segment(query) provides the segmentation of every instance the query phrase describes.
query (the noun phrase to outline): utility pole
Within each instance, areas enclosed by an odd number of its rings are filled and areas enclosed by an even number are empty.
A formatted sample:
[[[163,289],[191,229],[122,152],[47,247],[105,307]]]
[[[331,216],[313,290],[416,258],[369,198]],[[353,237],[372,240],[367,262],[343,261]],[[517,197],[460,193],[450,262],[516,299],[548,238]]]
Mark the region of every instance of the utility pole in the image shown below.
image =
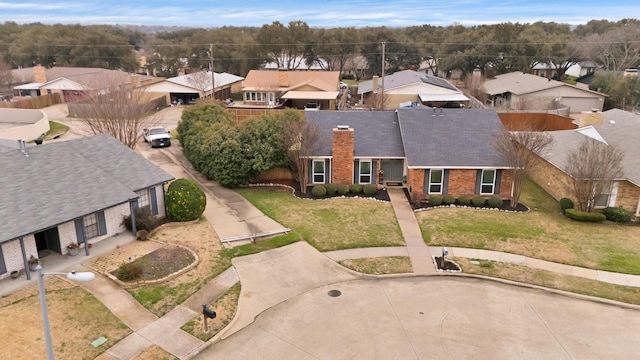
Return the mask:
[[[380,101],[381,105],[381,110],[384,110],[385,106],[384,101],[384,93],[385,87],[384,88],[385,77],[385,61],[386,63],[385,56],[385,47],[386,43],[384,41],[381,43],[382,47],[382,68],[381,75],[382,73],[381,90],[381,97]]]
[[[213,44],[210,44],[209,50],[210,62],[211,79],[212,83],[212,92],[211,96],[214,100],[216,99],[215,92],[215,80],[214,65],[213,48]]]

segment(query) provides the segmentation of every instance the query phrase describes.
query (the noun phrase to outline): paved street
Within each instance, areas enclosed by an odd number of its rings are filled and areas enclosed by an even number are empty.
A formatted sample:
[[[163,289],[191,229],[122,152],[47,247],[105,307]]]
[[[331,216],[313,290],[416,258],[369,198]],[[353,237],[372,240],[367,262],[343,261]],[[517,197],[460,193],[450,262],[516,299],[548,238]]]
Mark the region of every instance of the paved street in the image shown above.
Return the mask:
[[[255,322],[202,352],[197,359],[595,359],[636,358],[640,352],[636,339],[640,329],[640,311],[584,300],[547,291],[505,284],[488,280],[451,276],[421,276],[378,280],[344,280],[311,289],[267,309],[258,315]],[[279,261],[268,261],[265,254],[250,256],[235,263],[243,286],[239,309],[241,314],[257,295],[273,298],[256,291],[247,275],[258,272],[268,273],[274,281],[260,284],[260,290],[275,284],[284,288],[299,287],[295,280],[285,279],[285,268],[290,275],[300,272],[326,274],[333,264],[316,259],[308,261],[304,269],[278,265],[297,255],[297,248],[286,255],[270,254]],[[330,290],[339,290],[342,294],[337,297],[328,296]],[[332,278],[324,278],[325,283],[330,283]],[[304,258],[310,255],[305,249]]]

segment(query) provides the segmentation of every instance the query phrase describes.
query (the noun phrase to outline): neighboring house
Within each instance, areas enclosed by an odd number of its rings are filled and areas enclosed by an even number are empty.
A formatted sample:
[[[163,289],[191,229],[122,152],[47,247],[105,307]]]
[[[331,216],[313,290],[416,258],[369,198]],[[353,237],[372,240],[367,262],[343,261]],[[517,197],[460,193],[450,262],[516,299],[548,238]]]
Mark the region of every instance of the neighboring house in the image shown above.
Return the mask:
[[[12,70],[15,81],[13,87],[14,95],[35,97],[46,94],[62,93],[64,103],[84,99],[87,91],[97,91],[107,88],[117,86],[125,88],[144,87],[163,79],[148,76],[131,74],[122,71],[97,68],[63,67],[55,67],[47,69],[42,66]]]
[[[274,108],[287,107],[303,109],[307,103],[314,102],[320,104],[321,110],[335,109],[336,103],[339,93],[339,71],[299,71],[277,70],[251,70],[247,75],[243,83],[242,91],[243,95],[243,102],[234,106],[262,108]]]
[[[207,70],[166,79],[160,82],[145,87],[145,91],[147,92],[166,96],[167,103],[172,103],[179,100],[184,104],[192,103],[199,98],[210,98],[212,94],[212,74]],[[213,78],[215,82],[215,98],[222,100],[231,97],[231,93],[237,93],[241,91],[243,78],[229,73],[214,73]]]
[[[565,107],[569,107],[572,113],[595,110],[602,111],[603,106],[606,95],[598,92],[582,88],[562,82],[521,72],[512,72],[506,74],[498,75],[494,79],[486,81],[480,86],[480,91],[487,95],[487,102],[495,107],[519,110],[539,110],[543,111]]]
[[[504,129],[495,111],[480,109],[440,109],[420,107],[387,111],[350,111],[305,113],[307,120],[316,125],[320,131],[320,137],[310,158],[308,178],[311,185],[329,183],[340,184],[369,183],[406,186],[413,199],[421,199],[431,194],[474,195],[509,197],[512,189],[508,162],[492,146],[495,139]]]
[[[602,113],[600,124],[590,125],[573,130],[551,131],[554,141],[551,149],[540,161],[532,175],[533,179],[549,193],[557,199],[564,197],[572,198],[570,190],[573,179],[565,172],[568,153],[578,147],[585,135],[610,145],[617,145],[625,154],[622,162],[623,176],[615,180],[607,193],[601,194],[596,200],[596,209],[611,206],[621,206],[635,213],[636,216],[640,216],[640,158],[636,155],[640,153],[640,143],[638,139],[640,135],[640,115],[617,109],[612,109]]]
[[[96,136],[21,148],[0,147],[0,168],[2,172],[0,179],[0,269],[0,278],[5,277],[11,272],[24,269],[30,277],[27,261],[31,255],[38,256],[45,253],[63,255],[68,253],[68,244],[77,243],[88,254],[90,250],[85,244],[106,241],[125,230],[122,224],[123,217],[131,215],[133,209],[147,207],[155,216],[165,216],[164,185],[174,178],[109,135]]]
[[[578,78],[583,76],[594,73],[598,69],[598,65],[588,59],[587,61],[581,61],[571,66],[566,70],[565,74]]]
[[[358,86],[358,93],[361,103],[367,104],[367,98],[373,94],[381,92],[384,85],[384,93],[387,100],[384,108],[393,109],[401,108],[403,103],[418,103],[433,107],[455,107],[459,108],[467,105],[470,99],[464,95],[461,91],[446,80],[442,78],[432,76],[412,70],[403,70],[381,78],[375,77],[371,80],[361,82]]]
[[[540,62],[533,66],[531,70],[531,74],[541,77],[546,78],[554,78],[557,74],[557,69],[554,63],[546,63]]]

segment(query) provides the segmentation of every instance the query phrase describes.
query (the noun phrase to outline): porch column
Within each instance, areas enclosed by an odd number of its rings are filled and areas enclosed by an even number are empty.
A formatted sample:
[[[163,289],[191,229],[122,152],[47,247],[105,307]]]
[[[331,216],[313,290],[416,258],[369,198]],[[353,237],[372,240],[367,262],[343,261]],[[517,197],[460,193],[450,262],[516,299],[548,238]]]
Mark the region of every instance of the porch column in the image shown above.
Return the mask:
[[[22,254],[24,269],[25,267],[25,272],[27,280],[31,280],[30,270],[27,257],[24,243],[24,239],[22,237],[18,240],[20,241],[20,246]]]
[[[132,232],[134,235],[134,237],[137,232],[135,218],[135,211],[137,208],[137,200],[135,200],[130,202],[130,212],[131,216]]]
[[[635,214],[636,217],[640,216],[640,198],[639,196],[637,208]]]

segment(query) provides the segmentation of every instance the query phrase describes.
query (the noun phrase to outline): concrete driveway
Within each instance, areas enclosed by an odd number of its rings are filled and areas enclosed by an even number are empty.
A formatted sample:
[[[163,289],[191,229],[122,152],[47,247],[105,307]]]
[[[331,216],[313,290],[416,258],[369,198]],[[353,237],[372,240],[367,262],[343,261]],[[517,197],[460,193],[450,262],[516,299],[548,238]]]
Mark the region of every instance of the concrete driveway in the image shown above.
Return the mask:
[[[238,312],[255,311],[253,298],[261,294],[252,288],[252,274],[269,274],[269,278],[259,275],[260,288],[288,292],[294,282],[299,294],[262,311],[252,323],[202,352],[197,359],[579,359],[636,358],[640,352],[640,346],[636,340],[640,327],[640,311],[562,295],[542,290],[510,285],[483,279],[448,276],[434,276],[376,279],[341,280],[331,283],[331,278],[324,279],[325,284],[308,290],[299,283],[305,278],[291,274],[327,274],[337,280],[345,277],[335,274],[335,263],[317,258],[325,256],[317,253],[315,259],[304,262],[304,269],[281,265],[297,263],[285,259],[297,256],[298,249],[291,249],[286,256],[276,256],[277,261],[266,261],[269,252],[240,258],[234,263],[243,286]],[[331,290],[340,290],[340,297],[329,296]],[[295,243],[292,247],[304,247]],[[319,282],[314,275],[313,283]],[[310,255],[303,249],[304,256]]]

